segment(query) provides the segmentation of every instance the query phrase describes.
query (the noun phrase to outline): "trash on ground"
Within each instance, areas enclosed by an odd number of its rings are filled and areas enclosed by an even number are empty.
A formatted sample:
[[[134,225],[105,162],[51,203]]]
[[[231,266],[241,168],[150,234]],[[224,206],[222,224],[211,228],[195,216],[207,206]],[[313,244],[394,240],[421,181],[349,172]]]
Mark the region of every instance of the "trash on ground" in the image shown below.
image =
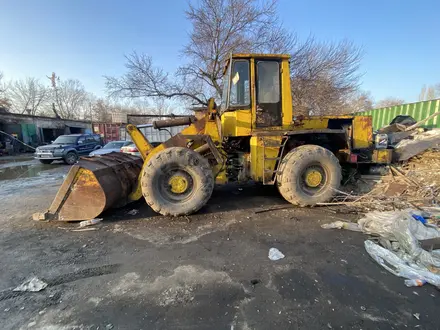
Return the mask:
[[[268,256],[270,260],[275,261],[279,260],[285,257],[285,256],[282,252],[275,248],[270,248]]]
[[[94,231],[98,229],[96,228],[82,228],[84,229],[80,229],[70,230],[73,232],[81,232],[90,231]]]
[[[334,211],[343,208],[344,213],[350,210],[354,213],[367,212],[374,210],[384,211],[409,208],[428,207],[440,202],[440,128],[424,132],[419,129],[409,132],[400,132],[391,134],[412,133],[403,139],[393,141],[390,146],[394,148],[393,164],[389,165],[370,167],[368,174],[355,169],[348,172],[341,190],[336,190],[336,196],[332,202],[318,204],[321,206],[332,207]]]
[[[407,287],[422,286],[427,283],[425,282],[427,281],[416,279],[411,279],[413,280],[408,279],[410,280],[405,280],[404,282]]]
[[[440,229],[434,224],[430,223],[431,219],[435,218],[437,214],[428,212],[410,209],[404,210],[388,211],[386,212],[374,211],[368,213],[356,223],[348,223],[341,221],[321,226],[324,228],[336,228],[354,230],[360,230],[366,234],[373,235],[378,243],[369,240],[365,241],[365,248],[371,257],[384,268],[395,275],[411,280],[404,283],[408,286],[420,286],[427,283],[440,287],[440,249],[432,249],[437,246],[440,241]],[[430,247],[430,249],[425,249],[422,247]]]
[[[417,320],[420,320],[420,313],[416,313],[412,315],[414,316]]]
[[[13,291],[18,291],[25,292],[23,291],[32,292],[38,292],[46,288],[48,284],[41,280],[36,277],[32,277],[34,278],[29,279],[19,286],[13,289]]]
[[[440,287],[440,275],[436,275],[425,268],[420,266],[413,262],[410,262],[400,257],[395,253],[386,249],[371,241],[369,240],[364,242],[366,250],[373,259],[388,271],[397,276],[409,279],[421,279],[435,286]]]
[[[402,140],[396,144],[394,152],[396,160],[399,161],[404,161],[419,154],[424,151],[430,148],[437,146],[440,142],[440,130],[435,129],[429,131],[417,134],[411,137],[413,139],[406,139]]]
[[[363,231],[359,228],[358,224],[349,222],[340,221],[336,221],[331,223],[321,225],[322,228],[327,229],[345,229],[353,231]]]
[[[96,218],[94,219],[82,221],[79,223],[79,227],[84,227],[94,225],[102,221],[104,219],[100,218]]]
[[[130,215],[134,216],[138,214],[139,212],[139,210],[135,209],[133,209],[129,211],[128,210],[127,214]]]

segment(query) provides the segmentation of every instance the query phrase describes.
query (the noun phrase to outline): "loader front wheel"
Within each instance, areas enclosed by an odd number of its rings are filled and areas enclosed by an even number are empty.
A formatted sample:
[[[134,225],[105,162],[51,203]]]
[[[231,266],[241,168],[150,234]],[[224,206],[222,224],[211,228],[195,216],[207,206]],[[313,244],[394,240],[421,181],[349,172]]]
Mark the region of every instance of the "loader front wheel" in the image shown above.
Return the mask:
[[[314,145],[304,145],[296,148],[289,152],[282,160],[279,171],[277,175],[277,186],[282,196],[288,201],[293,204],[303,206],[311,206],[320,203],[329,201],[333,196],[340,185],[342,176],[339,161],[331,151],[322,147]]]
[[[214,185],[213,173],[207,160],[203,158],[200,154],[188,148],[176,147],[171,147],[160,152],[151,159],[144,168],[141,182],[143,195],[147,203],[155,211],[163,215],[180,216],[194,213],[204,206],[211,196]]]

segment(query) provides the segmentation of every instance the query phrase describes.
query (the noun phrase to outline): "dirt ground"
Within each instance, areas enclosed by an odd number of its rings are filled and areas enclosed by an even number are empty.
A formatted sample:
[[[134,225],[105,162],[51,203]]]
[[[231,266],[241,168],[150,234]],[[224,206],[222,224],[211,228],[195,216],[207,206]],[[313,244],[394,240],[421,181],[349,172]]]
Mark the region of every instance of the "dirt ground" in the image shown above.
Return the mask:
[[[0,329],[235,329],[402,329],[407,328],[440,329],[439,291],[429,285],[419,288],[406,288],[402,279],[389,274],[370,259],[363,246],[365,236],[355,232],[320,229],[322,223],[356,217],[331,213],[322,208],[308,209],[293,208],[261,213],[254,211],[286,204],[274,188],[254,185],[238,186],[234,185],[217,188],[209,204],[196,215],[176,218],[158,216],[141,201],[121,209],[106,212],[102,223],[93,227],[94,231],[76,232],[78,223],[49,222],[33,222],[29,216],[48,207],[69,167],[61,164],[41,165],[32,160],[22,159],[15,162],[0,162],[0,199],[2,214],[0,222]],[[15,292],[11,290],[34,275],[48,283],[48,287],[39,292]],[[272,246],[285,253],[285,259],[270,261],[267,253]],[[140,211],[135,215],[127,215],[132,208]]]

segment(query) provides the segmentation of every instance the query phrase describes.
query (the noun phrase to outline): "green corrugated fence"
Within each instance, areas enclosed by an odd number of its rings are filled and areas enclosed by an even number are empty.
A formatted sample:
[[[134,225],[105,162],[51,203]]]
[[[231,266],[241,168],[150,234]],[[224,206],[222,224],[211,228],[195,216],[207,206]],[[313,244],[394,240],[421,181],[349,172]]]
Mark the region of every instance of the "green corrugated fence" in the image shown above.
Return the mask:
[[[375,130],[387,125],[398,115],[411,115],[417,122],[428,117],[436,112],[440,111],[440,98],[435,100],[419,102],[399,105],[391,107],[382,108],[356,113],[356,115],[371,115],[373,118],[373,127]],[[440,115],[427,121],[422,127],[431,128],[440,128]]]

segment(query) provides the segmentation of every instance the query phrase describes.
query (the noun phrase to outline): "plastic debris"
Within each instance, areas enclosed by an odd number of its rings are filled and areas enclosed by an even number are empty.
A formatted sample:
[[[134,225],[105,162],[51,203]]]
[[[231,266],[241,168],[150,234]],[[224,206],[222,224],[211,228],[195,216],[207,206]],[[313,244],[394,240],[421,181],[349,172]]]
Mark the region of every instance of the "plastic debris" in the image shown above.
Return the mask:
[[[34,292],[38,292],[46,288],[48,284],[44,282],[36,277],[32,277],[34,278],[29,279],[19,286],[13,289],[13,291],[18,291],[25,292],[23,291]]]
[[[412,262],[408,262],[400,257],[395,253],[386,249],[371,241],[367,240],[364,244],[366,250],[373,259],[384,268],[393,274],[407,279],[422,279],[435,286],[440,286],[440,276],[430,271],[426,268],[418,265]],[[402,257],[406,257],[403,253]],[[407,260],[408,256],[406,256]]]
[[[422,286],[427,283],[426,282],[425,280],[413,279],[407,279],[409,280],[405,280],[404,282],[407,287],[411,287],[418,286],[418,287]]]
[[[383,212],[377,211],[369,212],[355,224],[339,221],[321,226],[324,228],[334,228],[354,230],[360,230],[365,233],[379,236],[379,245],[369,241],[365,241],[365,247],[367,251],[373,259],[386,269],[395,275],[411,280],[416,280],[421,282],[407,282],[413,286],[418,286],[422,283],[429,283],[440,288],[440,249],[423,249],[428,245],[420,243],[436,241],[440,236],[440,232],[439,228],[428,223],[424,224],[425,218],[429,217],[428,213],[410,209],[403,210]],[[434,244],[427,244],[432,247],[437,246]]]
[[[412,315],[414,316],[417,320],[420,320],[420,313],[416,313]]]
[[[129,211],[128,210],[127,214],[130,215],[134,216],[138,214],[139,212],[139,210],[135,209],[133,209]]]
[[[80,222],[79,227],[84,227],[94,225],[102,221],[104,219],[100,218],[96,218],[94,219],[82,221]]]
[[[270,260],[275,261],[279,260],[285,257],[285,256],[282,252],[275,248],[270,248],[268,256]]]
[[[426,224],[427,222],[427,220],[423,217],[420,215],[416,214],[412,214],[412,217],[416,220],[422,223],[422,224]]]
[[[94,231],[98,229],[96,228],[84,228],[80,229],[70,230],[73,232],[81,232],[90,231]]]
[[[322,228],[325,229],[345,229],[353,231],[358,231],[358,232],[362,231],[362,230],[357,223],[346,222],[342,221],[337,221],[330,223],[321,225]]]

